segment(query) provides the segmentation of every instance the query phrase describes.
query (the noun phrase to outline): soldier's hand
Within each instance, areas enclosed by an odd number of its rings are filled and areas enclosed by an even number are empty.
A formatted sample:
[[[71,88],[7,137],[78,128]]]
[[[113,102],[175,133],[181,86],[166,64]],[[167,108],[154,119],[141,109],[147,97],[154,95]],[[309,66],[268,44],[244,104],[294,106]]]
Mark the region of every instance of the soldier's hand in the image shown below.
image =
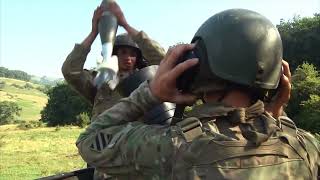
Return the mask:
[[[291,89],[291,74],[289,64],[284,60],[282,60],[283,74],[281,77],[280,83],[280,87],[279,92],[277,98],[277,102],[282,106],[286,104],[287,104],[290,99]]]
[[[124,29],[126,25],[127,26],[128,24],[124,15],[121,9],[118,4],[114,1],[113,1],[108,4],[108,9],[111,13],[115,14],[114,15],[117,19],[119,25],[124,27]]]
[[[291,74],[290,70],[289,65],[285,60],[282,60],[283,74],[281,77],[280,83],[279,86],[280,86],[275,99],[272,103],[271,101],[267,106],[266,104],[266,111],[268,111],[274,118],[278,118],[282,113],[283,115],[283,106],[285,106],[288,102],[290,100],[291,88]]]
[[[103,6],[99,6],[95,9],[92,19],[92,28],[91,33],[94,33],[92,34],[97,35],[98,33],[98,24],[99,20],[102,15],[104,10]]]
[[[171,102],[179,104],[189,104],[194,102],[198,98],[194,95],[185,93],[183,94],[176,88],[176,81],[179,76],[185,71],[198,63],[198,59],[190,59],[180,64],[176,65],[177,60],[185,52],[194,48],[194,44],[183,44],[175,46],[169,49],[164,59],[162,60],[154,78],[149,84],[152,94],[160,100],[164,102]]]

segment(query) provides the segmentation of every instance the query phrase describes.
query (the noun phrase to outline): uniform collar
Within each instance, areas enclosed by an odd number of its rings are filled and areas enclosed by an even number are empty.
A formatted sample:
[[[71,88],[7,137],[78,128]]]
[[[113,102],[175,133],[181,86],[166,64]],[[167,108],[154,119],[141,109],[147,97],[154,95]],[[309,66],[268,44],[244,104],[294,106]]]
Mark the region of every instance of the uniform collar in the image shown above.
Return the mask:
[[[200,119],[219,119],[230,122],[233,126],[239,126],[241,133],[245,139],[257,145],[258,145],[267,140],[271,136],[278,130],[281,129],[277,125],[276,120],[269,115],[269,114],[265,112],[264,105],[262,101],[258,100],[257,102],[250,106],[246,108],[239,108],[230,106],[226,106],[225,104],[216,102],[212,103],[206,103],[193,108],[193,110],[185,114],[188,117],[196,117]],[[261,121],[263,125],[263,132],[257,129],[254,124],[255,121]]]

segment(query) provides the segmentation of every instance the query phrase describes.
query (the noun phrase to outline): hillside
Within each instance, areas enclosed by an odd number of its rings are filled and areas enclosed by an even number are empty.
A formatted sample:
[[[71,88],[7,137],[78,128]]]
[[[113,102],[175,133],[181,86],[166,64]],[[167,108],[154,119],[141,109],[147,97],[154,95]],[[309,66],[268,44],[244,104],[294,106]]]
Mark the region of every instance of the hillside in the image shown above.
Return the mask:
[[[51,128],[47,127],[25,128],[18,122],[16,124],[4,125],[0,125],[0,179],[33,179],[57,174],[58,173],[66,172],[86,167],[85,163],[78,154],[75,142],[80,133],[80,132],[84,130],[76,127],[61,127]],[[38,121],[40,118],[40,113],[46,104],[48,99],[47,95],[43,91],[45,87],[42,85],[37,84],[14,79],[0,77],[0,101],[12,101],[17,103],[22,110],[20,116],[15,118],[19,121]]]
[[[44,106],[46,105],[47,101],[47,95],[40,90],[44,89],[45,88],[41,85],[14,79],[0,77],[0,101],[12,101],[18,103],[19,107],[22,108],[21,114],[18,118],[17,116],[17,120],[32,121],[36,121],[40,119],[40,113]]]
[[[87,167],[85,163],[78,154],[75,142],[80,133],[84,130],[76,127],[65,127],[49,128],[45,127],[23,130],[14,125],[1,125],[0,130],[0,180],[10,180],[12,179],[17,180],[34,179],[71,171]]]

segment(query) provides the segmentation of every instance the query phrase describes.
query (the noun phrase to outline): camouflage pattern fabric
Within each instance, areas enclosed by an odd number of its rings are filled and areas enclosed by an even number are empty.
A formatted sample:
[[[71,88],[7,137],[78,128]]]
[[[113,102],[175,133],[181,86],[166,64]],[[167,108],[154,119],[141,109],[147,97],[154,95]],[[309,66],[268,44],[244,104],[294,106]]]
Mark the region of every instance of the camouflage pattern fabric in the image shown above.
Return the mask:
[[[157,42],[149,38],[147,34],[145,32],[141,31],[136,35],[131,38],[137,43],[139,47],[142,52],[144,58],[148,60],[150,66],[151,65],[159,65],[160,62],[164,57],[166,53],[163,47]]]
[[[112,91],[106,83],[99,89],[93,86],[93,80],[96,74],[96,71],[89,71],[83,69],[87,56],[91,49],[86,49],[80,44],[76,44],[73,50],[68,56],[65,61],[62,67],[62,71],[66,81],[81,95],[89,102],[93,105],[92,117],[95,117],[116,103],[121,97],[116,91]],[[140,48],[144,57],[152,64],[159,64],[163,58],[165,54],[165,50],[155,41],[151,39],[142,31],[133,38]]]
[[[177,179],[181,180],[196,179],[299,179],[317,179],[317,175],[320,164],[319,151],[320,145],[312,135],[296,128],[286,121],[272,118],[269,114],[265,112],[263,103],[259,101],[247,108],[241,108],[227,107],[222,104],[204,104],[193,109],[184,120],[173,126],[147,125],[137,120],[141,115],[153,106],[160,103],[151,93],[146,81],[127,98],[123,98],[116,105],[102,113],[94,121],[79,137],[76,143],[80,153],[84,160],[95,167],[100,171],[105,172],[117,179]]]

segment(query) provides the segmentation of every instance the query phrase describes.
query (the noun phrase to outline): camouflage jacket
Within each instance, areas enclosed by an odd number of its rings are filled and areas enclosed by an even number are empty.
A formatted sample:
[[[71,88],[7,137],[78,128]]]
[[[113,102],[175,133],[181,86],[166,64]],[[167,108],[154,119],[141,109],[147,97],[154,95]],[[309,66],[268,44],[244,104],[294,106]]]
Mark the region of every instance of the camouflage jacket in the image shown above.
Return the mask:
[[[81,95],[88,101],[93,105],[92,113],[92,117],[96,117],[96,116],[116,103],[121,97],[116,91],[112,91],[106,83],[99,89],[93,86],[93,80],[96,74],[96,71],[90,71],[83,69],[87,56],[91,49],[86,49],[80,44],[76,44],[73,50],[67,57],[62,67],[62,72],[66,81]],[[165,52],[163,48],[155,41],[150,39],[147,34],[142,31],[136,36],[132,37],[135,42],[137,43],[141,50],[143,55],[148,61],[152,65],[161,63],[159,62],[164,58]]]
[[[204,104],[193,109],[184,120],[173,126],[147,125],[137,120],[142,114],[159,102],[151,93],[147,83],[143,83],[140,87],[133,92],[128,98],[123,98],[116,105],[99,115],[96,119],[79,137],[76,144],[83,159],[101,171],[105,172],[117,179],[177,179],[181,180],[198,179],[301,179],[317,179],[318,169],[320,165],[319,150],[320,146],[316,139],[309,133],[297,129],[289,119],[277,120],[264,111],[263,103],[259,101],[250,107],[246,108],[239,108],[227,107],[221,104]]]

